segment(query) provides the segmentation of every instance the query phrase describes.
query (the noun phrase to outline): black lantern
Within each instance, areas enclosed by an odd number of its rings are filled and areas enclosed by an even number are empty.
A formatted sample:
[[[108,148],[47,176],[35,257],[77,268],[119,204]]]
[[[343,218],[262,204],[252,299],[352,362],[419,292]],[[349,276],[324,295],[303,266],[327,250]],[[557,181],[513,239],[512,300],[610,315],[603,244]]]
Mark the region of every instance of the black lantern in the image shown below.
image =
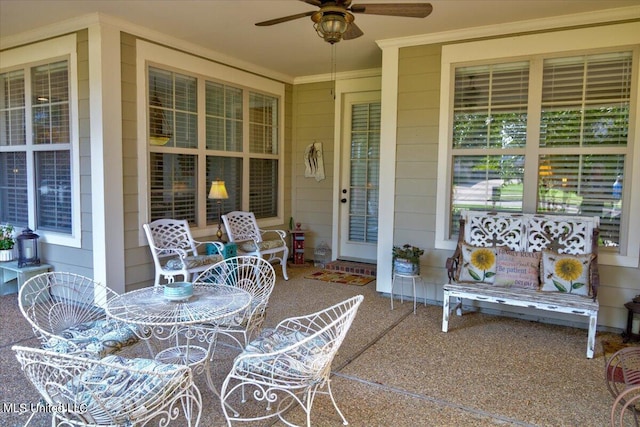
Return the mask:
[[[31,229],[27,228],[22,231],[22,233],[17,237],[18,255],[18,268],[29,265],[40,265],[40,260],[38,256],[38,243],[39,235],[35,234]]]

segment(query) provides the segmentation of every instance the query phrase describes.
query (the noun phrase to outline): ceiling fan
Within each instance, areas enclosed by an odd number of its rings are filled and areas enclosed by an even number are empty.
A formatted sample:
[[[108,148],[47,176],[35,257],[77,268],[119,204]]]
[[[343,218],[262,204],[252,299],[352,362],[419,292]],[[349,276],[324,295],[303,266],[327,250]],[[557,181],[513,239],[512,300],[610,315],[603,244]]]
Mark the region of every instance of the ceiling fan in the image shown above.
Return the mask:
[[[364,34],[354,22],[354,14],[368,14],[407,17],[423,18],[429,15],[433,9],[431,3],[371,3],[351,5],[351,0],[298,0],[316,7],[320,10],[306,12],[256,23],[255,26],[269,26],[290,21],[304,17],[310,16],[318,35],[329,43],[333,44],[343,39],[348,40],[354,39]]]

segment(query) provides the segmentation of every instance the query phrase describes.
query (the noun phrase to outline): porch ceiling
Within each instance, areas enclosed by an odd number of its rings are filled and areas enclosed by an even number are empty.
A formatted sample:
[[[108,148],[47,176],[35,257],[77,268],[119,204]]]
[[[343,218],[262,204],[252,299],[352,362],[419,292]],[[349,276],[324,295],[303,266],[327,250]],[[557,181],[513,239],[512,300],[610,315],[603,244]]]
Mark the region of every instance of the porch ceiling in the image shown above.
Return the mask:
[[[254,64],[257,70],[266,70],[287,81],[297,77],[331,73],[331,47],[316,35],[310,19],[303,18],[269,27],[256,27],[254,23],[270,19],[314,10],[313,6],[300,1],[242,0],[211,0],[207,1],[175,0],[154,1],[150,0],[0,0],[0,48],[4,48],[24,39],[25,34],[62,21],[76,19],[84,15],[98,13],[110,16],[133,27],[143,27],[166,37],[172,37],[208,51],[216,52],[244,63]],[[337,72],[381,67],[381,51],[375,41],[408,36],[422,35],[529,20],[546,19],[572,14],[593,12],[601,13],[606,9],[634,6],[640,6],[640,0],[448,0],[430,0],[434,12],[425,19],[356,15],[356,21],[365,36],[336,44]],[[383,3],[390,0],[354,0],[352,4],[365,3]]]

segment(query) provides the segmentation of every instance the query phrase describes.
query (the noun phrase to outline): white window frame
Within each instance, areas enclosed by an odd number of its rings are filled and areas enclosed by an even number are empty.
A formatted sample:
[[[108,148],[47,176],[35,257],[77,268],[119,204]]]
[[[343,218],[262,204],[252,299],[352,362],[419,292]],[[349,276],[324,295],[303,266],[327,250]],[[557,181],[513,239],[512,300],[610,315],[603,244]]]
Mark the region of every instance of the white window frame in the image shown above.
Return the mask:
[[[201,78],[238,86],[273,96],[278,98],[278,159],[278,216],[258,220],[259,226],[264,227],[282,224],[284,208],[284,172],[285,168],[284,143],[284,109],[285,85],[280,82],[183,52],[171,49],[141,40],[136,41],[137,126],[138,180],[139,242],[143,246],[147,240],[142,232],[142,224],[147,223],[150,217],[149,208],[149,177],[147,103],[147,85],[148,65],[190,75],[196,75]],[[215,233],[214,226],[204,226],[191,228],[194,237],[210,236]],[[207,194],[209,190],[205,181],[198,178],[197,194]],[[199,173],[204,174],[205,163],[204,157],[199,160]],[[199,139],[204,140],[205,126],[199,126]],[[255,153],[231,153],[243,156],[255,157]],[[244,170],[243,182],[248,183],[248,170]],[[248,197],[243,190],[243,204]],[[204,99],[198,99],[199,105],[203,105]],[[207,206],[199,206],[199,209],[205,210]]]
[[[640,115],[637,104],[640,100],[640,87],[638,75],[638,53],[640,42],[640,22],[546,33],[456,44],[444,46],[442,50],[441,67],[441,88],[440,111],[437,205],[435,247],[439,249],[454,250],[457,241],[448,237],[446,229],[449,231],[451,182],[452,128],[453,120],[452,109],[454,92],[455,66],[478,62],[487,62],[510,61],[529,56],[554,54],[570,56],[576,53],[591,53],[599,49],[634,50],[634,66],[632,78],[631,108],[629,118],[629,144],[631,148],[630,160],[625,163],[625,181],[632,184],[624,186],[625,205],[623,214],[628,222],[621,224],[621,234],[626,232],[629,237],[626,246],[620,248],[620,253],[616,254],[603,251],[599,255],[599,263],[603,264],[636,268],[639,264],[640,253],[640,214],[640,201],[639,188],[632,189],[633,184],[640,183]],[[537,156],[537,148],[527,146],[525,156]],[[534,174],[538,171],[526,171],[525,179],[530,180],[529,174]]]
[[[69,35],[0,52],[0,62],[3,72],[16,68],[31,67],[36,64],[64,59],[68,60],[70,98],[69,98],[71,183],[72,183],[71,195],[72,205],[71,209],[72,217],[72,226],[70,234],[51,231],[35,230],[42,241],[50,244],[80,248],[81,244],[80,176],[79,142],[78,81],[77,45],[75,33]],[[28,222],[30,226],[37,224],[35,207],[36,193],[35,184],[31,178],[28,182],[29,215]],[[27,135],[31,135],[30,112],[26,116]],[[33,166],[29,177],[33,178]],[[28,164],[34,164],[28,160]]]

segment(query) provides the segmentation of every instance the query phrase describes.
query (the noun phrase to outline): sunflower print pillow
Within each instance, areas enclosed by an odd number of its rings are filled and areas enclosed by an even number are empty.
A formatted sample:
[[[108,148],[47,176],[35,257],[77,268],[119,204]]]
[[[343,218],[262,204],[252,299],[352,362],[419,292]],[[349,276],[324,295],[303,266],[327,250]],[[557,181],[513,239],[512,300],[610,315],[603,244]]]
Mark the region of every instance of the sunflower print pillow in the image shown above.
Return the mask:
[[[591,288],[589,279],[590,267],[593,258],[592,254],[577,255],[561,254],[554,251],[544,250],[542,256],[542,283],[541,290],[546,291],[566,293],[587,296],[591,296]]]
[[[479,282],[493,284],[496,271],[496,259],[497,247],[477,247],[461,242],[460,247],[462,255],[462,261],[459,266],[457,282]]]

